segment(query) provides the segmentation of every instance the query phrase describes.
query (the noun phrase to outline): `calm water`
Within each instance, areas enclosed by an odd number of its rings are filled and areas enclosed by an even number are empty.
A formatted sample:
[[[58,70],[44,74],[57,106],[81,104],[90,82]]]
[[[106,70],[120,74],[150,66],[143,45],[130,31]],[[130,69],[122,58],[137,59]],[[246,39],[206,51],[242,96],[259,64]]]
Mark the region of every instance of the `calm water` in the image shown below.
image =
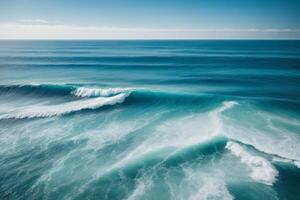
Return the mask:
[[[0,41],[0,199],[151,199],[155,200],[198,199],[258,199],[300,199],[300,41]]]

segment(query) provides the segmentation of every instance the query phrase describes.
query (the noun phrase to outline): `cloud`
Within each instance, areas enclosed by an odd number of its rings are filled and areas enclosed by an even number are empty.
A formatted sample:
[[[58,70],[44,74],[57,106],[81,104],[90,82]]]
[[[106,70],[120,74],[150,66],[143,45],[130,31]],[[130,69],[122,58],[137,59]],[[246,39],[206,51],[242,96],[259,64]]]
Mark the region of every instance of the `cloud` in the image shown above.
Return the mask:
[[[21,23],[28,24],[46,24],[50,23],[46,20],[40,19],[26,19],[18,21]]]
[[[300,39],[300,29],[233,29],[229,28],[225,29],[172,29],[162,28],[158,29],[152,28],[132,28],[110,27],[88,26],[84,26],[68,25],[60,23],[49,23],[48,21],[39,19],[33,20],[23,20],[16,23],[6,23],[0,24],[0,39],[272,39],[276,38],[287,39]]]

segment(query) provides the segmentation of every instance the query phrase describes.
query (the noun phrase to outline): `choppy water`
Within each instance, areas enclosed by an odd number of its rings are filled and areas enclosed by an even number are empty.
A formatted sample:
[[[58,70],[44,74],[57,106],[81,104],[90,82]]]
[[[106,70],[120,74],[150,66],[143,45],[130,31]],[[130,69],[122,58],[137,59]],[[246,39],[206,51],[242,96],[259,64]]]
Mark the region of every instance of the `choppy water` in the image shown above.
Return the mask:
[[[300,199],[300,41],[0,41],[0,199],[172,199],[194,199]]]

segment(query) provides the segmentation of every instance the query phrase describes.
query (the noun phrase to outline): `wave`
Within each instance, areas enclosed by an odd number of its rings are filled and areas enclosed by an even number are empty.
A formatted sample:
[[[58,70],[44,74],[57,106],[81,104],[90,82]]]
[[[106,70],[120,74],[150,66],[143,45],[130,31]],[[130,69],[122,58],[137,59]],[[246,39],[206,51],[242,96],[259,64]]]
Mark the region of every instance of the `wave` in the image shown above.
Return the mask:
[[[170,119],[155,127],[155,134],[148,139],[144,141],[108,168],[104,170],[100,169],[96,176],[97,178],[109,175],[112,173],[116,173],[119,169],[125,170],[129,168],[132,170],[134,169],[138,169],[143,165],[147,165],[151,166],[162,162],[166,165],[176,166],[189,160],[195,159],[200,155],[210,155],[223,150],[228,139],[223,134],[223,126],[220,114],[238,104],[234,101],[224,101],[217,107],[212,110],[199,114],[192,114],[188,116],[181,116]]]
[[[12,109],[13,113],[9,111],[0,115],[0,119],[7,119],[11,118],[20,119],[24,118],[45,117],[57,116],[85,109],[94,109],[106,105],[112,105],[118,103],[123,103],[126,97],[130,96],[130,98],[126,99],[126,106],[163,106],[169,108],[175,106],[194,106],[208,110],[217,106],[218,106],[220,101],[212,101],[212,99],[204,95],[193,94],[178,92],[168,92],[156,90],[139,88],[111,88],[83,87],[78,85],[64,84],[27,84],[23,85],[0,85],[0,92],[5,98],[10,97],[12,101],[26,97],[34,100],[35,105],[26,106]],[[57,99],[53,102],[51,97],[59,97],[59,104],[54,103]],[[37,106],[37,103],[42,105],[44,106]],[[231,106],[229,102],[229,107]]]
[[[256,105],[250,104],[243,104],[243,106],[229,115],[224,116],[224,131],[226,132],[226,136],[231,140],[250,146],[254,149],[273,158],[273,159],[288,163],[299,167],[300,159],[300,152],[298,147],[300,140],[297,130],[299,130],[299,121],[289,113],[278,113],[274,114],[263,110],[259,107],[253,107]]]
[[[272,185],[276,180],[277,174],[278,176],[278,171],[273,167],[269,161],[261,157],[252,155],[246,151],[238,144],[234,142],[228,141],[230,142],[227,142],[225,149],[226,148],[231,151],[232,154],[240,158],[242,163],[244,163],[250,168],[252,172],[251,174],[251,178],[255,180],[263,183],[268,185]]]
[[[77,97],[107,97],[116,95],[122,93],[130,91],[134,89],[126,88],[108,88],[90,87],[92,88],[77,86],[79,85],[65,84],[21,84],[17,85],[0,85],[0,94],[11,93],[15,93],[13,94],[19,93],[23,95],[23,94],[50,95],[69,95]]]
[[[22,84],[4,85],[0,85],[0,94],[15,94],[19,93],[22,95],[26,94],[47,95],[49,96],[54,95],[65,95],[77,97],[81,98],[82,97],[107,97],[116,95],[121,93],[130,92],[139,92],[141,96],[145,96],[149,97],[149,94],[156,96],[190,96],[188,97],[196,96],[200,96],[198,95],[181,92],[164,91],[152,89],[136,88],[124,88],[114,87],[110,88],[95,86],[85,86],[78,84],[45,84]]]
[[[100,97],[88,99],[79,100],[60,104],[59,105],[37,106],[30,106],[25,109],[18,112],[6,114],[0,116],[0,119],[8,119],[13,118],[18,119],[29,118],[44,117],[48,117],[57,116],[74,112],[82,110],[92,109],[96,109],[101,107],[104,106],[112,105],[124,102],[125,98],[130,95],[128,94],[130,93],[123,93],[115,96],[109,97]]]
[[[213,108],[219,105],[219,103],[223,102],[223,98],[214,97],[210,94],[206,94],[188,93],[180,91],[164,91],[156,89],[134,88],[109,88],[93,86],[86,86],[75,84],[26,84],[22,85],[0,85],[0,95],[7,97],[11,97],[11,99],[17,99],[25,97],[32,99],[59,97],[62,101],[69,100],[67,101],[85,98],[105,97],[109,97],[124,93],[131,93],[130,98],[125,102],[128,104],[133,104],[137,106],[140,102],[143,106],[148,105],[153,105],[162,104],[170,106],[177,105],[182,105],[186,106],[191,105],[198,106],[199,108],[200,102],[206,108]]]

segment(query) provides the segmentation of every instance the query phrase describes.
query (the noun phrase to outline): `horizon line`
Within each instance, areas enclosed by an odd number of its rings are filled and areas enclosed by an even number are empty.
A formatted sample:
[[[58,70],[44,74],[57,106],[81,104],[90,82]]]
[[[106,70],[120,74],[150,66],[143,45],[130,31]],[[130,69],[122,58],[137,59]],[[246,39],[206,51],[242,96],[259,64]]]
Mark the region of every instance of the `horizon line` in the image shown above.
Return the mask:
[[[134,27],[124,27],[102,26],[90,26],[74,25],[59,23],[53,23],[40,20],[34,23],[31,21],[26,21],[24,22],[6,23],[0,23],[0,39],[3,40],[229,40],[293,40],[300,39],[300,29],[286,28],[216,28],[156,28]]]
[[[110,38],[112,39],[106,38],[74,38],[70,39],[64,38],[57,38],[53,39],[51,38],[47,39],[33,38],[0,38],[0,41],[223,41],[228,40],[243,41],[247,40],[254,41],[282,41],[300,41],[300,38],[152,38],[124,38]]]

